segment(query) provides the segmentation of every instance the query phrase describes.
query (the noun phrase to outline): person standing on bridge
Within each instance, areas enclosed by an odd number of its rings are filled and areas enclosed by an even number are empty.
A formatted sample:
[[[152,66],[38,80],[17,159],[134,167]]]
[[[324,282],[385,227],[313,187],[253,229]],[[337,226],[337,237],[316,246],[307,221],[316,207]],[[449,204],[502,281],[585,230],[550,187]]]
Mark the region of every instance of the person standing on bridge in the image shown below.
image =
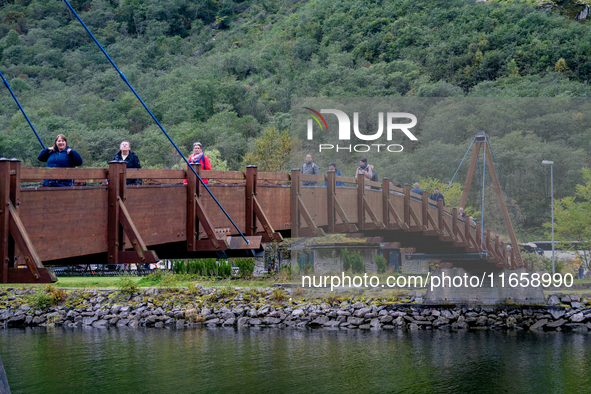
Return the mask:
[[[459,207],[458,212],[458,217],[461,218],[466,218],[466,213],[464,211],[463,207]]]
[[[58,134],[52,147],[43,149],[38,156],[38,160],[42,162],[47,162],[46,168],[63,168],[81,166],[83,162],[81,156],[67,145],[66,135]],[[52,179],[43,181],[43,186],[58,187],[68,187],[73,185],[74,181],[71,179]]]
[[[442,200],[443,202],[443,206],[445,206],[445,202],[444,197],[443,195],[439,193],[439,189],[437,186],[434,190],[434,193],[430,195],[430,199],[435,201],[436,203],[437,204],[439,200]]]
[[[378,182],[378,177],[373,165],[369,165],[367,162],[367,158],[363,157],[361,158],[360,159],[360,163],[357,169],[356,176],[360,174],[363,174],[367,180]],[[371,188],[368,186],[366,186],[366,190],[367,189]],[[376,189],[375,187],[371,187],[372,189]]]
[[[422,196],[423,192],[423,189],[420,188],[418,182],[416,182],[414,183],[414,187],[415,188],[411,189],[411,192],[418,194]]]
[[[306,163],[304,163],[301,170],[301,174],[306,175],[319,175],[319,166],[315,164],[312,160],[312,158],[311,154],[307,154],[306,157]],[[304,186],[315,186],[317,182],[313,181],[303,181],[302,184]]]
[[[341,171],[337,169],[336,164],[333,162],[331,162],[328,167],[329,169],[329,171],[333,171],[335,172],[335,176],[343,176],[343,175]],[[344,186],[344,183],[342,182],[338,182],[337,180],[336,185],[337,186]],[[327,186],[327,181],[325,181],[325,186]]]
[[[126,161],[126,168],[134,168],[141,169],[141,165],[138,157],[135,153],[130,150],[130,144],[127,140],[120,143],[120,151],[113,156],[113,161]],[[126,181],[127,185],[134,185],[136,184],[141,185],[143,180],[139,179],[127,179]]]
[[[212,170],[210,160],[205,154],[202,149],[202,144],[199,142],[195,142],[193,145],[193,153],[189,156],[188,161],[191,164],[201,164],[201,170]],[[208,183],[208,179],[202,178],[204,183]],[[187,179],[185,179],[183,183],[187,183]]]

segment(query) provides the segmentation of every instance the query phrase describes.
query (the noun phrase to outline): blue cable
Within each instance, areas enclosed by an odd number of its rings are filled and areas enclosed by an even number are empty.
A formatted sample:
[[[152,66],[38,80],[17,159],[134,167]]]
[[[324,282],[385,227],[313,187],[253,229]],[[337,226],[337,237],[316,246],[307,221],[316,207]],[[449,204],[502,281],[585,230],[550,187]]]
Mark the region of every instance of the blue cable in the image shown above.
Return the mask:
[[[112,65],[114,67],[121,78],[130,89],[165,135],[181,156],[188,166],[208,192],[213,199],[229,220],[247,244],[250,244],[243,234],[218,201],[199,175],[191,165],[157,119],[155,117],[141,98],[128,81],[124,75],[109,56],[104,49],[78,15],[67,0],[64,1],[68,7],[85,29]]]
[[[443,194],[444,198],[447,191],[451,185],[463,163],[475,140],[477,138],[475,137],[472,142],[467,151],[464,157],[458,167],[451,180],[449,184],[445,190]]]
[[[26,119],[31,128],[35,134],[40,143],[44,149],[46,148],[38,134],[29,119],[24,110],[15,96],[8,82],[5,78],[1,72],[0,71],[0,76],[5,85],[10,92],[13,98]]]
[[[510,199],[506,190],[505,184],[503,179],[495,157],[489,142],[489,148],[495,164],[497,168],[501,181],[503,185],[503,190],[504,190],[513,212],[515,220],[519,230],[522,237],[522,240],[525,244],[525,240],[523,235],[514,209]]]

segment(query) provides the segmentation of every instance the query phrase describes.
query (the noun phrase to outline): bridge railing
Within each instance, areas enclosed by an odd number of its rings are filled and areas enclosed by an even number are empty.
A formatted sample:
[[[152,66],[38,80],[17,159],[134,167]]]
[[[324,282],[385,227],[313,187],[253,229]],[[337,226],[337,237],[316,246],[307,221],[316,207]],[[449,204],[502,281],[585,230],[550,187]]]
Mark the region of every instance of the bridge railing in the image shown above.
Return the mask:
[[[200,183],[192,171],[156,169],[127,169],[125,163],[111,162],[108,168],[21,168],[19,161],[2,159],[0,163],[0,202],[11,209],[0,209],[0,280],[5,282],[32,281],[38,280],[51,281],[51,276],[42,263],[66,265],[90,261],[94,264],[147,263],[158,261],[158,256],[165,258],[178,258],[200,256],[204,253],[232,252],[229,256],[240,256],[239,250],[259,248],[261,241],[275,241],[283,239],[278,231],[287,231],[291,228],[289,204],[290,175],[259,172],[256,166],[248,166],[245,171],[202,171],[195,165],[202,178],[209,179],[208,187],[236,224],[239,230],[252,242],[247,245]],[[45,179],[74,179],[77,183],[71,187],[47,187],[29,184]],[[142,185],[126,185],[127,178],[150,180]],[[27,263],[29,270],[15,269],[15,260]]]
[[[517,268],[515,255],[507,250],[507,245],[487,230],[482,235],[480,227],[474,226],[458,216],[457,209],[448,209],[428,198],[427,191],[421,195],[410,192],[410,185],[406,185],[402,188],[392,185],[386,177],[381,183],[369,181],[361,174],[357,178],[336,176],[332,170],[325,175],[302,175],[299,169],[293,169],[291,175],[292,182],[291,195],[292,236],[321,236],[326,233],[363,231],[372,234],[383,233],[384,229],[398,231],[399,236],[390,236],[399,239],[407,240],[411,243],[428,245],[431,241],[440,250],[448,250],[452,253],[475,252],[488,252],[488,261],[501,266]],[[344,182],[346,186],[337,186],[335,182]],[[418,237],[411,234],[421,234]]]

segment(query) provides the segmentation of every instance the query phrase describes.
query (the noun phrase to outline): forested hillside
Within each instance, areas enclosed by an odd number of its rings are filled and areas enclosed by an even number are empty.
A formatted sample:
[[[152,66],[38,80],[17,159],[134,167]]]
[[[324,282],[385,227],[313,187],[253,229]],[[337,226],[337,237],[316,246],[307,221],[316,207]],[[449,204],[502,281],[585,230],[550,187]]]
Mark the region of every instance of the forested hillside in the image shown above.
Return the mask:
[[[75,0],[74,7],[176,142],[188,153],[193,141],[202,141],[206,151],[218,150],[230,169],[242,168],[244,157],[265,129],[285,130],[290,128],[290,107],[292,97],[368,96],[473,97],[591,96],[591,27],[534,5],[466,0],[313,0],[309,1],[213,0]],[[65,133],[71,146],[80,152],[87,166],[106,166],[122,139],[128,139],[146,167],[170,167],[178,164],[180,159],[114,70],[61,0],[2,0],[0,12],[0,71],[5,75],[45,143],[51,144],[57,133]],[[540,133],[536,130],[490,130],[502,171],[507,175],[509,192],[523,211],[523,223],[532,231],[549,218],[549,175],[547,169],[530,163],[552,158],[555,162],[555,183],[557,198],[574,194],[575,184],[581,180],[580,168],[589,164],[591,149],[591,129],[577,126],[588,113],[566,114]],[[469,122],[461,122],[445,134],[424,135],[418,148],[382,172],[395,171],[395,180],[408,183],[420,177],[435,177],[448,182],[473,136]],[[0,95],[0,156],[19,157],[28,165],[43,165],[35,159],[41,147],[7,91]]]

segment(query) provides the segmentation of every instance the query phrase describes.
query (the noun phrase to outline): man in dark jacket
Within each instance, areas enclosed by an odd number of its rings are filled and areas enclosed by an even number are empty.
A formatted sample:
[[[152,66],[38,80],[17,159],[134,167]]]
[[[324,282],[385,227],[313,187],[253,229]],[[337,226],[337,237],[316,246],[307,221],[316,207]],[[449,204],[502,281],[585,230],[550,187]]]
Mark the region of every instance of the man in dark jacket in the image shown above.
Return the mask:
[[[306,163],[304,163],[301,170],[301,174],[306,175],[319,175],[319,168],[312,160],[312,156],[309,154],[307,154],[306,159]],[[303,181],[302,184],[304,186],[315,186],[317,182],[313,181]]]
[[[441,200],[443,201],[443,206],[445,206],[444,196],[443,195],[439,193],[439,188],[436,187],[434,190],[434,193],[430,195],[430,199],[435,201],[436,205],[440,199]]]
[[[140,161],[138,157],[135,153],[130,150],[130,143],[127,141],[123,141],[120,145],[120,151],[113,156],[113,161],[125,161],[127,165],[125,166],[128,168],[136,168],[141,169]],[[127,185],[139,184],[139,185],[143,184],[141,179],[127,179]]]
[[[334,162],[330,162],[328,167],[330,171],[335,171],[335,176],[343,176],[342,172],[336,168],[336,164]],[[338,182],[337,180],[336,185],[337,186],[344,186],[344,183],[342,182]],[[327,181],[325,181],[325,186],[327,186]]]
[[[413,189],[411,189],[411,192],[422,195],[423,194],[423,190],[419,187],[419,183],[417,182],[416,182]]]

